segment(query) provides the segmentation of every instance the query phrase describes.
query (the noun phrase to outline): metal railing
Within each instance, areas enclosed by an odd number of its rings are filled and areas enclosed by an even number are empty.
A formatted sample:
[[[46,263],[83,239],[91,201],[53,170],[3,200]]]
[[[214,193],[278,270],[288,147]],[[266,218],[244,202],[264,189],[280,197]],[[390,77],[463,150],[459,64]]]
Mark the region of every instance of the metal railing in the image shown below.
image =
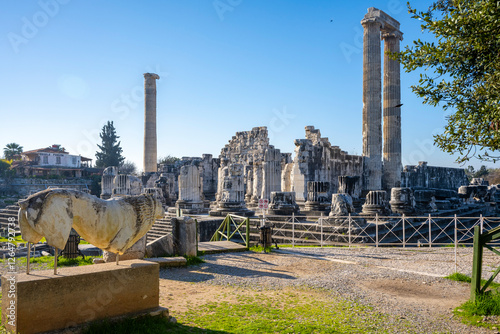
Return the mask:
[[[246,248],[249,248],[250,224],[250,219],[247,217],[243,217],[231,214],[228,214],[223,221],[212,237],[210,241],[220,241],[224,240],[230,241],[235,235],[238,236],[245,242]],[[245,227],[245,231],[242,232],[243,227]]]
[[[480,226],[481,231],[486,231],[500,225],[500,217],[460,217],[455,215],[446,217],[427,215],[429,216],[351,216],[317,217],[304,221],[304,217],[292,216],[279,221],[266,218],[266,222],[273,225],[273,239],[278,239],[278,243],[295,245],[299,244],[324,246],[333,245],[354,246],[352,245],[381,246],[424,246],[428,247],[450,245],[473,245],[473,230],[475,226]],[[251,222],[258,222],[255,218]]]

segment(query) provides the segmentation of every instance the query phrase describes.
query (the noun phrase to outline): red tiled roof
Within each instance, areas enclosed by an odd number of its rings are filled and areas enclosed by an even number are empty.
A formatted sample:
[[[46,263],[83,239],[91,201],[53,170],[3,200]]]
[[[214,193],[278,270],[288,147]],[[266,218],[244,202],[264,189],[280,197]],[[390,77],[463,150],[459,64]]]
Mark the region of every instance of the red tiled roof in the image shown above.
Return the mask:
[[[36,150],[27,151],[20,153],[26,155],[28,154],[41,153],[56,153],[65,154],[69,154],[68,152],[62,151],[49,147],[48,148],[34,149]]]

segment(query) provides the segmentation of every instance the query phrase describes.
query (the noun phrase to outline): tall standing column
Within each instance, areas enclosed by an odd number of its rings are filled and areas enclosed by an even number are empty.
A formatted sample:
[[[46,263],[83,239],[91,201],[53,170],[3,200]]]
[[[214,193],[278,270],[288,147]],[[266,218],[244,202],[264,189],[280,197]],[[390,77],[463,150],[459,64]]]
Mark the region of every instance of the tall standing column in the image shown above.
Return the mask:
[[[381,42],[380,38],[381,24],[377,18],[366,18],[361,21],[364,29],[363,50],[363,146],[365,185],[366,190],[381,190],[382,168],[382,137],[381,124],[382,120],[381,113],[381,94],[382,89],[381,84]]]
[[[383,179],[382,177],[383,189],[389,191],[392,187],[401,187],[401,103],[400,70],[399,61],[391,59],[387,52],[393,53],[399,52],[400,40],[402,40],[402,33],[398,31],[391,31],[382,34],[384,41],[384,74],[383,97]]]
[[[156,80],[160,78],[157,74],[151,73],[144,73],[145,82],[144,80],[145,98],[145,113],[144,136],[144,173],[157,172],[157,143],[156,120]]]

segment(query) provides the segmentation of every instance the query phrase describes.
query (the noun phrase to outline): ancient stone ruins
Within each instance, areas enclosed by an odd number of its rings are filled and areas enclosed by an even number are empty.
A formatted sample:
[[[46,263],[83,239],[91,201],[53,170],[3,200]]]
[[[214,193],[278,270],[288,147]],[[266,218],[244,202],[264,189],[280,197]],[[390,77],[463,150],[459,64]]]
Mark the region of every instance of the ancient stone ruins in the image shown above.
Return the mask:
[[[206,153],[201,157],[184,157],[179,161],[157,167],[156,118],[156,81],[160,77],[152,73],[144,73],[145,99],[144,174],[142,179],[128,175],[118,175],[116,168],[108,168],[103,175],[101,196],[105,198],[144,193],[154,193],[171,214],[208,214],[212,216],[224,216],[230,213],[251,217],[258,212],[259,199],[269,200],[268,215],[334,216],[354,214],[379,215],[426,213],[460,208],[461,203],[497,202],[496,187],[489,187],[480,181],[470,185],[463,169],[428,166],[426,161],[416,166],[402,166],[400,65],[384,51],[397,52],[403,35],[398,21],[376,8],[369,8],[361,23],[364,29],[363,50],[363,110],[362,155],[352,155],[331,144],[327,137],[322,137],[320,130],[312,126],[305,126],[305,138],[296,139],[294,154],[282,152],[269,143],[267,127],[256,127],[248,131],[237,132],[222,149],[218,158]],[[384,66],[382,87],[382,53]],[[383,40],[384,50],[380,48]]]

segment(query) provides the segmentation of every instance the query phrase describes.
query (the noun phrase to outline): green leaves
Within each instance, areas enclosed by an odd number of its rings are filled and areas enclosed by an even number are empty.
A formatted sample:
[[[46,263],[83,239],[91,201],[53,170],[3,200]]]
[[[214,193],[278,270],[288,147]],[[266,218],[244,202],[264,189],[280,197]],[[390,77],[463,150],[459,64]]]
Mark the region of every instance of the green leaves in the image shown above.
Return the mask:
[[[404,51],[391,55],[400,62],[407,73],[421,68],[427,72],[421,75],[418,84],[411,86],[414,93],[423,99],[423,103],[456,111],[449,119],[444,132],[435,136],[435,143],[440,149],[451,154],[457,153],[461,156],[456,161],[463,162],[475,157],[489,161],[494,161],[500,158],[495,151],[500,149],[500,140],[499,131],[491,128],[491,124],[497,124],[500,120],[500,35],[500,9],[496,1],[441,0],[436,2],[425,12],[416,11],[408,4],[409,12],[413,18],[420,20],[422,29],[433,34],[438,43],[424,42],[419,39],[413,42],[411,47],[407,46]]]

